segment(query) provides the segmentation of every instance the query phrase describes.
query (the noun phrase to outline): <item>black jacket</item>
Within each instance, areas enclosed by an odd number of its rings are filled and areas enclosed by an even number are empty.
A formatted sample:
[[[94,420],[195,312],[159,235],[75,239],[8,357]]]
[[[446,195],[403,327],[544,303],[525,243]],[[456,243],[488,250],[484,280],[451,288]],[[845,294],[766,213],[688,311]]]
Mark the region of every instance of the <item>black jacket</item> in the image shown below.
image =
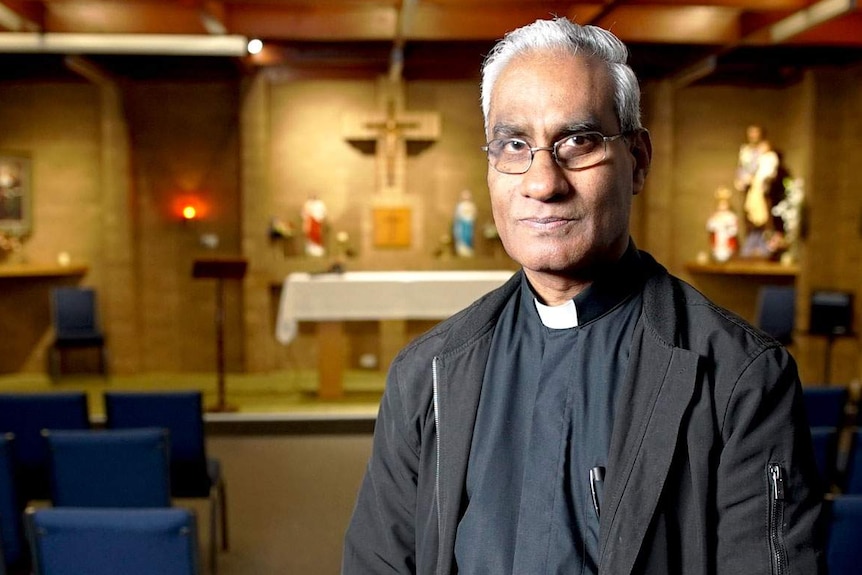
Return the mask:
[[[718,307],[641,252],[651,271],[643,291],[643,309],[634,334],[625,386],[619,393],[606,474],[600,528],[600,573],[618,575],[641,573],[698,575],[783,574],[813,575],[824,572],[820,522],[821,493],[795,364],[784,348],[734,315]],[[373,451],[345,540],[342,573],[346,575],[396,573],[457,574],[453,552],[457,526],[465,507],[465,477],[482,382],[495,323],[502,307],[521,282],[521,271],[508,282],[405,347],[392,364],[377,420]]]

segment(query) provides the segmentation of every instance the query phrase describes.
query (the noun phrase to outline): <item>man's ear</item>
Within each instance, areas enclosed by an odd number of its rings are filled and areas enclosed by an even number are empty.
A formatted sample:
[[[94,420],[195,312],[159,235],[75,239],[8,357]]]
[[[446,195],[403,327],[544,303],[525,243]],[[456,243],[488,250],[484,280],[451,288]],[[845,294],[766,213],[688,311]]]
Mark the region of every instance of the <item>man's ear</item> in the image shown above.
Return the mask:
[[[645,129],[641,129],[631,136],[631,152],[635,161],[633,167],[633,194],[636,195],[644,188],[646,177],[650,168],[652,153],[652,145],[649,132]]]

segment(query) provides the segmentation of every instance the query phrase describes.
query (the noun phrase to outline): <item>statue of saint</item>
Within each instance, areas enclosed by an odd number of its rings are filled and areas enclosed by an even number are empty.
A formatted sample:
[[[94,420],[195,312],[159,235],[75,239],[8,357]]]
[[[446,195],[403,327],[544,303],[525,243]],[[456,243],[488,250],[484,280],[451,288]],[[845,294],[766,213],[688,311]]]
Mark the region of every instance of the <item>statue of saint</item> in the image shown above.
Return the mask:
[[[737,215],[731,208],[730,202],[732,193],[728,188],[721,187],[716,192],[717,208],[707,221],[707,229],[709,233],[711,253],[714,260],[718,262],[726,262],[734,256],[739,246],[738,240],[739,228]]]
[[[453,242],[456,255],[462,257],[472,257],[474,254],[474,238],[475,222],[477,215],[477,208],[472,199],[472,194],[468,189],[461,192],[460,200],[456,205],[453,221]]]
[[[782,219],[772,214],[772,208],[784,198],[783,180],[788,174],[779,153],[765,136],[765,132],[761,126],[753,125],[747,128],[747,141],[740,148],[735,185],[736,189],[744,194],[743,209],[746,223],[745,240],[740,251],[740,256],[748,258],[771,258],[777,254],[783,244],[784,225]]]
[[[326,253],[324,241],[324,228],[327,215],[327,208],[323,201],[314,194],[307,199],[302,208],[302,218],[303,232],[305,236],[305,251],[306,255],[314,257],[322,257]]]
[[[0,162],[0,220],[21,220],[23,216],[22,195],[20,168],[16,163],[8,162]]]

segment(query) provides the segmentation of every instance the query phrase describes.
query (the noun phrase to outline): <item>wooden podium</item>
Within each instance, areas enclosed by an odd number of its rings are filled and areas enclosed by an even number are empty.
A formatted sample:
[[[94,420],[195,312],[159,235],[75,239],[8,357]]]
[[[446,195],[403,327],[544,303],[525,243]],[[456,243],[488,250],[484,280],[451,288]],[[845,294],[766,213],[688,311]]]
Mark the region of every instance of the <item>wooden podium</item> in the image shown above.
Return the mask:
[[[239,257],[217,257],[199,258],[194,261],[192,274],[195,279],[216,279],[216,301],[215,314],[217,375],[218,381],[217,391],[218,396],[216,405],[207,411],[222,412],[237,411],[234,407],[227,405],[225,397],[225,367],[224,338],[224,307],[225,302],[224,287],[224,281],[230,279],[240,280],[244,277],[247,267],[247,260]]]

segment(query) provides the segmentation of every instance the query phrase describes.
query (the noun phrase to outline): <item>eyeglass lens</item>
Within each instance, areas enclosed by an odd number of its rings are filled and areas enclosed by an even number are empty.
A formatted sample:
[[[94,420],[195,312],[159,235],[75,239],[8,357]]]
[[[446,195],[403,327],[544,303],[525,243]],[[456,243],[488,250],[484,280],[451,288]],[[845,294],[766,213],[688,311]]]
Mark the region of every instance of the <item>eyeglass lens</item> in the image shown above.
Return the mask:
[[[495,170],[508,174],[522,174],[529,170],[536,152],[543,151],[548,151],[552,153],[557,163],[562,167],[568,169],[581,169],[593,166],[603,161],[606,155],[607,141],[615,139],[620,136],[607,137],[597,132],[588,132],[568,136],[556,142],[550,147],[538,147],[532,148],[522,140],[512,138],[492,140],[486,147],[489,161]]]

